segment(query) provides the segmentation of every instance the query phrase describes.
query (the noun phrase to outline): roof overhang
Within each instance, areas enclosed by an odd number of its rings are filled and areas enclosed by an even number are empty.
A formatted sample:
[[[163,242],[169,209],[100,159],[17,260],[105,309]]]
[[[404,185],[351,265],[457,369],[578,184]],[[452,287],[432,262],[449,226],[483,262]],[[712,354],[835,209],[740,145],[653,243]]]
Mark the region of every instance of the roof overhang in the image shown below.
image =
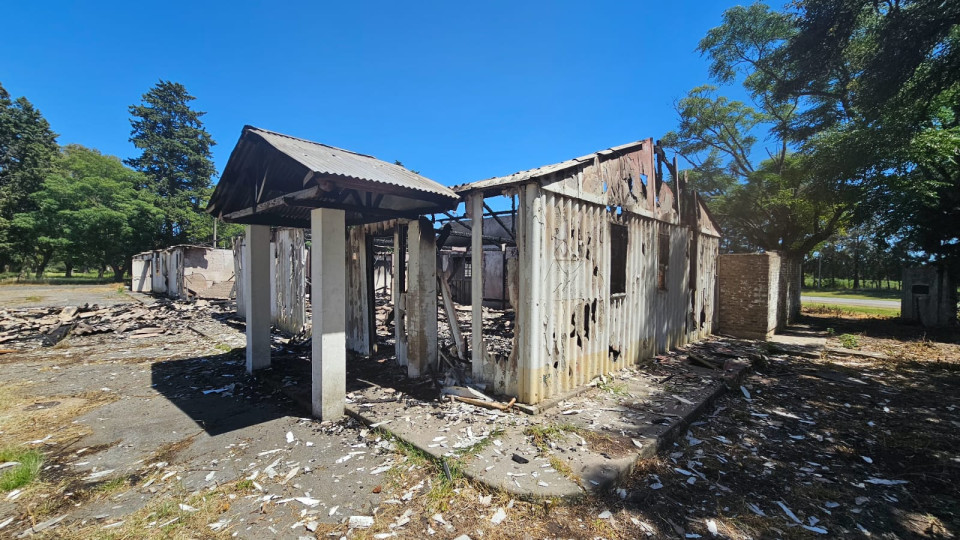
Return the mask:
[[[344,209],[348,224],[360,224],[398,218],[410,219],[455,208],[460,200],[459,196],[447,187],[397,165],[385,162],[369,156],[245,125],[238,143],[232,153],[207,207],[207,212],[228,222],[306,228],[310,226],[310,210],[317,208]]]

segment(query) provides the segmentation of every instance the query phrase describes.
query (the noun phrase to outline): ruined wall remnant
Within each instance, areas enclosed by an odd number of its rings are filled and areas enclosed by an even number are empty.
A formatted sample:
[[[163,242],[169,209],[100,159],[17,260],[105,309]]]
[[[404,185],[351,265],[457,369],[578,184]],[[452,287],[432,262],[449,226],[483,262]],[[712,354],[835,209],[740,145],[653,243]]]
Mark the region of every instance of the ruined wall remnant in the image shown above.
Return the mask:
[[[273,233],[273,239],[270,243],[270,291],[271,323],[279,329],[292,334],[309,331],[306,319],[306,290],[308,251],[305,247],[305,234],[303,229],[293,228],[278,228]],[[242,275],[243,268],[246,263],[243,246],[245,241],[243,237],[239,237],[234,240],[232,253],[233,261],[233,269],[236,275]],[[236,287],[237,315],[242,318],[245,316],[245,306],[246,300],[243,296],[242,287]]]
[[[180,245],[161,250],[156,250],[138,254],[133,257],[132,264],[134,272],[130,289],[136,292],[150,292],[164,294],[172,298],[201,298],[228,299],[232,297],[235,287],[233,255],[231,250],[201,246]]]
[[[761,253],[757,254],[721,254],[718,259],[719,323],[719,331],[733,336],[751,339],[766,339],[773,335],[777,327],[779,301],[781,257],[775,253]]]
[[[516,327],[513,352],[506,358],[487,354],[482,339],[478,341],[475,321],[473,358],[473,374],[496,392],[517,397],[521,402],[534,403],[562,395],[600,375],[635,364],[710,333],[716,321],[716,263],[720,233],[697,197],[678,186],[676,166],[671,169],[672,183],[658,173],[652,140],[633,143],[566,162],[454,188],[467,199],[474,241],[470,255],[478,250],[483,232],[478,213],[483,196],[491,194],[517,197],[515,289],[507,292],[516,298]]]
[[[802,281],[802,259],[795,257],[788,257],[781,254],[779,278],[777,317],[777,330],[783,329],[790,323],[795,322],[800,315],[801,307],[801,292],[800,285]]]
[[[928,327],[940,327],[957,323],[957,308],[956,283],[951,282],[948,272],[942,266],[928,265],[926,266],[904,268],[901,305],[901,315],[903,319],[917,322]]]

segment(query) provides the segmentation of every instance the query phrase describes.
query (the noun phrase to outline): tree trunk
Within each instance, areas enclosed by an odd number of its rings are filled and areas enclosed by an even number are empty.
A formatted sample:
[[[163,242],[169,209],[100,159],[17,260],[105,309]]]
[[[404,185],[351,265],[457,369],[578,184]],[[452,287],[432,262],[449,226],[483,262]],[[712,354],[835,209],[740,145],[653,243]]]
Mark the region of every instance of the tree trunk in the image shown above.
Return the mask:
[[[68,262],[66,263],[65,264],[65,278],[71,278],[73,274],[73,264],[69,262]]]
[[[101,265],[98,270],[98,279],[102,279],[106,270],[106,266],[102,264]]]
[[[52,254],[45,254],[41,255],[37,261],[37,265],[35,273],[35,279],[40,280],[47,266],[52,255]]]
[[[113,281],[117,282],[122,282],[124,279],[124,275],[125,271],[123,263],[118,264],[111,264],[110,266],[114,273]]]

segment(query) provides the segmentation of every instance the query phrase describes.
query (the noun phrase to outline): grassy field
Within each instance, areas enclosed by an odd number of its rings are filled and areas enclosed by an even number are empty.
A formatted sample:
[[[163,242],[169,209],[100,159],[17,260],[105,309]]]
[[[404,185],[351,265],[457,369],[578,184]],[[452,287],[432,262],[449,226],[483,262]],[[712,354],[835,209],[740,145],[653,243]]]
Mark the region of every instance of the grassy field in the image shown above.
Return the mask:
[[[80,285],[85,284],[105,284],[113,282],[113,273],[109,272],[105,273],[103,278],[98,278],[98,273],[95,271],[84,273],[78,272],[74,272],[70,278],[65,277],[65,272],[50,271],[44,273],[42,279],[35,279],[35,275],[31,272],[26,274],[21,278],[16,272],[0,272],[0,284],[39,284],[62,285],[76,284]]]
[[[899,318],[901,313],[899,308],[889,308],[862,306],[854,306],[829,304],[807,303],[803,303],[802,310],[817,314],[832,315],[836,317],[863,316],[869,316],[881,318]]]
[[[867,289],[854,290],[838,289],[822,289],[806,288],[802,290],[802,295],[835,298],[872,300],[876,299],[893,300],[901,300],[900,291],[893,290],[889,291],[885,290],[880,291]]]

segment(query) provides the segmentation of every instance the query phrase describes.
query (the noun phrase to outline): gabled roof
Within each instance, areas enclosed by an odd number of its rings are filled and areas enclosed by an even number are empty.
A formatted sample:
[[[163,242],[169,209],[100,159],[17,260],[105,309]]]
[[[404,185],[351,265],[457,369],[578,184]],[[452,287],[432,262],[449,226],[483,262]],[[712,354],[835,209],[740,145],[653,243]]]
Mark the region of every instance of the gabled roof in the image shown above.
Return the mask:
[[[346,211],[348,223],[360,223],[400,217],[410,218],[453,208],[459,203],[459,196],[447,187],[397,165],[379,160],[374,157],[246,125],[210,200],[206,211],[229,222],[308,227],[310,210],[314,208],[338,208]]]

